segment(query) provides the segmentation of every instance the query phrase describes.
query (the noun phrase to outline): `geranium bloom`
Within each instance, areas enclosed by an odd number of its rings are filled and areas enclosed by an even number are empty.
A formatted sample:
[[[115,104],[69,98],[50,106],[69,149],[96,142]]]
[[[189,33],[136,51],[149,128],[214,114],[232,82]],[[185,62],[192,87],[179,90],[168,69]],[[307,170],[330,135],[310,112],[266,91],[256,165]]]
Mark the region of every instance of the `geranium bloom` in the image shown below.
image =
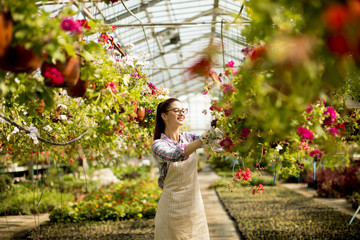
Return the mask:
[[[205,95],[208,93],[207,89],[206,91],[205,89],[202,94]]]
[[[310,156],[320,158],[324,155],[323,154],[321,151],[317,150],[314,150],[310,152]]]
[[[225,116],[229,116],[232,112],[232,108],[231,107],[227,109],[224,109],[224,112]]]
[[[152,112],[152,110],[150,109],[145,109],[145,112],[147,112],[151,114]]]
[[[264,191],[264,188],[262,184],[260,184],[257,186],[252,188],[252,194],[261,193]]]
[[[304,140],[302,140],[299,145],[299,150],[307,150],[305,151],[309,152],[310,147],[306,141]]]
[[[252,173],[249,168],[246,168],[246,170],[242,170],[240,167],[239,170],[237,174],[235,175],[237,176],[239,180],[248,181],[251,177]]]
[[[226,65],[226,66],[233,67],[234,67],[234,62],[233,61],[229,61]]]
[[[248,128],[243,128],[241,133],[240,136],[243,137],[247,137],[249,135],[250,131]]]
[[[313,106],[312,105],[308,105],[306,108],[306,113],[308,113],[308,114],[313,110]]]
[[[59,72],[57,68],[53,67],[50,67],[46,66],[45,71],[45,75],[44,73],[45,78],[51,79],[51,81],[54,85],[58,86],[63,84],[64,83],[64,79],[63,75]]]
[[[229,147],[233,145],[233,143],[231,139],[229,138],[224,138],[220,143],[221,146],[224,147]]]
[[[117,86],[114,84],[116,83],[114,83],[110,81],[109,81],[106,87],[109,87],[112,92],[116,92],[117,90]]]
[[[340,131],[338,129],[334,128],[329,128],[328,130],[333,136],[340,135]]]
[[[191,76],[190,77],[192,78],[198,76],[208,76],[210,72],[212,63],[206,56],[202,56],[198,61],[187,69]]]
[[[76,20],[77,24],[80,26],[84,27],[86,29],[91,29],[90,25],[89,27],[88,25],[88,21],[85,19],[81,20]]]
[[[324,121],[323,124],[329,126],[331,126],[335,121],[337,116],[335,111],[332,107],[328,106],[326,110],[325,112],[324,110],[324,115],[326,115],[327,116]]]
[[[313,133],[308,129],[304,127],[300,126],[299,126],[297,130],[298,133],[304,138],[312,140],[314,139]]]
[[[66,31],[70,31],[73,34],[80,34],[81,32],[81,27],[78,22],[74,21],[75,20],[69,17],[67,17],[63,19],[61,24],[61,28]]]
[[[220,86],[223,90],[223,94],[225,95],[230,94],[234,92],[236,92],[236,90],[232,85],[224,83],[225,84],[223,84]]]
[[[209,109],[212,111],[216,110],[220,112],[221,112],[221,107],[220,107],[216,105],[211,105]]]
[[[104,33],[103,33],[99,36],[98,41],[98,42],[111,43],[109,41],[109,37]]]

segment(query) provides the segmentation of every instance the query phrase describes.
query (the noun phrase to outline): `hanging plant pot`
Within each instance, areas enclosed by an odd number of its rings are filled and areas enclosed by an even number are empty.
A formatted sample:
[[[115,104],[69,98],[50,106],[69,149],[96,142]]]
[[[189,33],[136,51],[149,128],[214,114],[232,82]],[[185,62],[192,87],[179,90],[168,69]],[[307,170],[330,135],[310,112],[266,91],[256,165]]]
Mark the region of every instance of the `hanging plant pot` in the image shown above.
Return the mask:
[[[19,45],[17,46],[8,48],[8,50],[4,56],[0,58],[0,68],[4,70],[9,71],[16,73],[29,73],[34,71],[40,67],[44,59],[38,56],[34,51],[26,49],[23,46]]]
[[[9,12],[0,12],[0,57],[4,56],[10,46],[11,40],[12,40],[13,26],[13,22],[12,20]]]
[[[139,122],[143,122],[145,118],[146,114],[145,112],[145,108],[143,107],[141,107],[137,109],[137,118]]]
[[[80,77],[80,56],[74,57],[67,57],[65,63],[57,62],[55,65],[51,63],[45,62],[41,67],[41,73],[45,78],[45,85],[51,87],[75,87]]]
[[[77,83],[74,87],[70,87],[66,88],[66,90],[69,96],[74,97],[83,97],[84,93],[85,94],[87,87],[88,89],[89,81],[84,81],[80,79],[79,79]]]

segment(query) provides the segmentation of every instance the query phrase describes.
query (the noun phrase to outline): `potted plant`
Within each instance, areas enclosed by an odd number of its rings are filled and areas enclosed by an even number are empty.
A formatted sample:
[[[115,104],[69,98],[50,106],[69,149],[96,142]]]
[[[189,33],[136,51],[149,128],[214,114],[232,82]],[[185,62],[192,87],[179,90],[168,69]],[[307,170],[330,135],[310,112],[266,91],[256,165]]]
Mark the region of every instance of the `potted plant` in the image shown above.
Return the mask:
[[[1,58],[5,54],[7,50],[10,45],[12,38],[13,27],[13,23],[10,16],[9,12],[4,9],[0,11],[0,33],[1,31],[0,40],[0,56]]]

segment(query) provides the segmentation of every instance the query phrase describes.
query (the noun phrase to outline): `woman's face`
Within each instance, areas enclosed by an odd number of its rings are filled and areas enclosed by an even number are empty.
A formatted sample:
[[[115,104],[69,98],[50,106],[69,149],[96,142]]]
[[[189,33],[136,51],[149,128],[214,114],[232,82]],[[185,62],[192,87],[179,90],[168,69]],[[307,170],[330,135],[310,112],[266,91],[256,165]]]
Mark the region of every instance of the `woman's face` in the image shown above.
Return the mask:
[[[174,101],[169,107],[167,111],[167,112],[162,114],[164,121],[167,126],[173,125],[174,126],[181,126],[184,124],[185,120],[185,109],[183,109],[182,104],[182,103],[178,101]]]

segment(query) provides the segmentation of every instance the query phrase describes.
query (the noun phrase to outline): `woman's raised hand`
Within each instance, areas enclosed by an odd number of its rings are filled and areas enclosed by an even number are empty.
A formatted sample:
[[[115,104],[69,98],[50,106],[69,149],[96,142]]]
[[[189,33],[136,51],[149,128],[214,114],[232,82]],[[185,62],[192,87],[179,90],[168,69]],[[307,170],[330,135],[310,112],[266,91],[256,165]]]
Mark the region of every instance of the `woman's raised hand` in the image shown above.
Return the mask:
[[[212,128],[210,129],[205,131],[200,137],[200,139],[203,143],[204,144],[211,144],[211,142],[218,140],[223,138],[223,133],[220,129],[216,128]]]

